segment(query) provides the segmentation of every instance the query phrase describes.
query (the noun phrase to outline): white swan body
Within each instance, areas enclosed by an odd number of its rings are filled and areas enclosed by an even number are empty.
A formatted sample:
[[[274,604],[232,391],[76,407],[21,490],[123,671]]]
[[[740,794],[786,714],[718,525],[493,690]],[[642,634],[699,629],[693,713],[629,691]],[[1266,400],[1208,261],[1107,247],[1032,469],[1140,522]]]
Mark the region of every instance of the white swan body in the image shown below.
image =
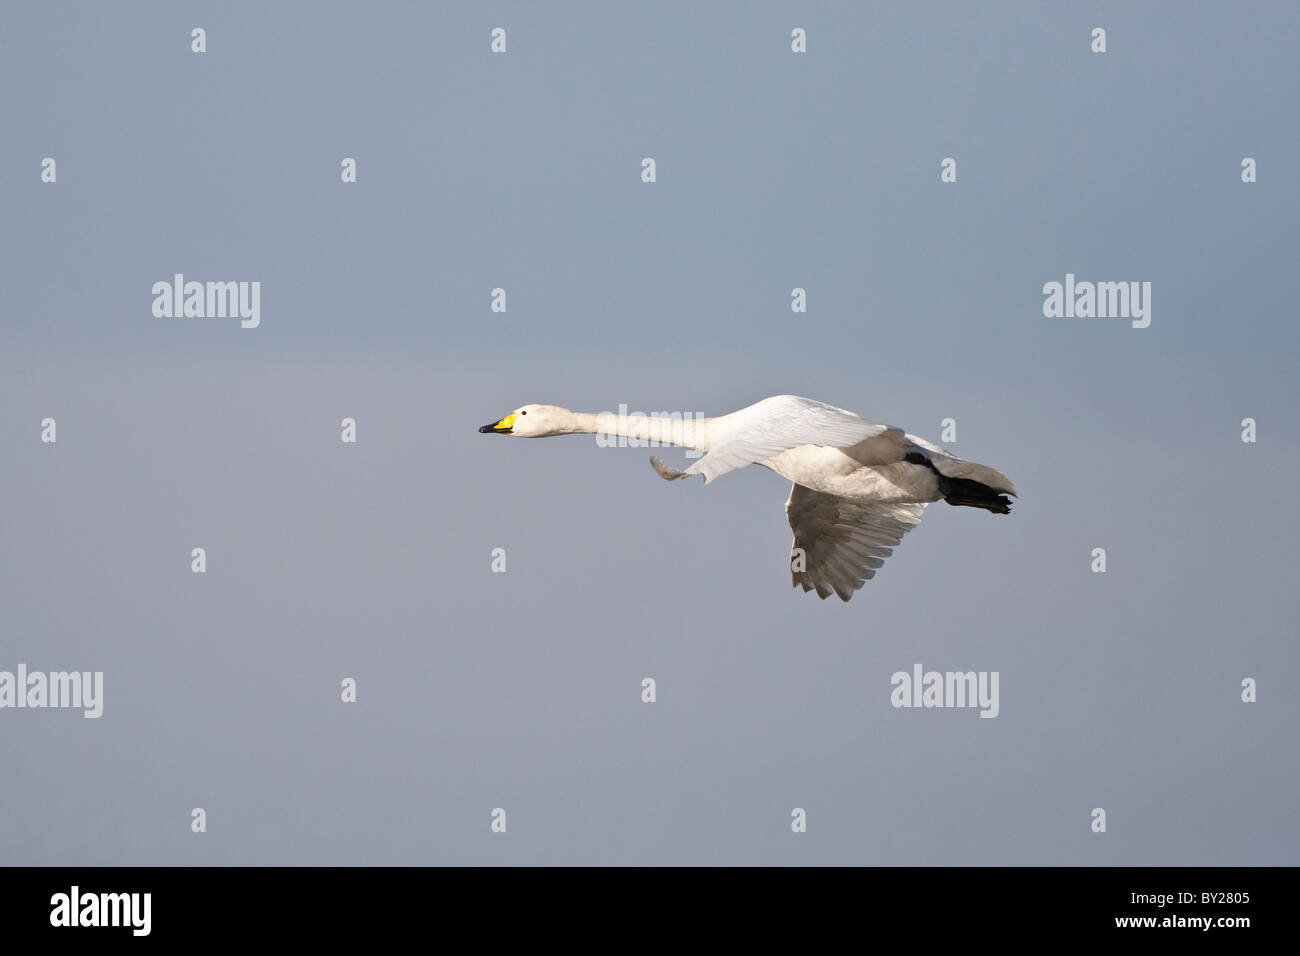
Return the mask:
[[[704,456],[682,471],[651,458],[657,473],[669,480],[702,474],[706,484],[730,470],[750,464],[760,464],[793,482],[786,510],[794,536],[791,559],[792,583],[825,598],[835,592],[845,601],[873,575],[907,531],[919,523],[926,504],[940,500],[1006,515],[1015,489],[1004,475],[989,467],[962,460],[929,442],[831,405],[795,396],[782,394],[720,417],[690,420],[586,414],[548,405],[527,405],[479,431],[533,438],[580,433],[617,435],[704,451]]]

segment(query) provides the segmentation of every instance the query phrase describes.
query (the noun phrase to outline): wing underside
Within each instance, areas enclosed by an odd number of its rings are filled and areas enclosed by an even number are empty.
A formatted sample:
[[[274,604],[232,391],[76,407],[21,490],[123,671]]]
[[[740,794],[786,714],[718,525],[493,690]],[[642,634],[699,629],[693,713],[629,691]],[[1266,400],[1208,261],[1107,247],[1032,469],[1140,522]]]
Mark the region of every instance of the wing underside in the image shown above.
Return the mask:
[[[794,535],[791,557],[792,582],[806,592],[814,589],[823,600],[835,592],[845,602],[872,577],[899,544],[905,534],[919,523],[926,503],[890,503],[857,501],[815,491],[794,483],[785,509]]]

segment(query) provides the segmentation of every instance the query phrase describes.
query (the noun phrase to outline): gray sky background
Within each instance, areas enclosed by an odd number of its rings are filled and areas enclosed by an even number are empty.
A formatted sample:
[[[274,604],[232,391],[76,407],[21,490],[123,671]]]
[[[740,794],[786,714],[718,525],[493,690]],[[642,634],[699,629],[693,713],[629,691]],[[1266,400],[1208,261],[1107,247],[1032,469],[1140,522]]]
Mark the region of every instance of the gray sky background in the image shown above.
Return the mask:
[[[1297,407],[1295,95],[1300,14],[1287,3],[999,4],[26,4],[7,4],[0,36],[3,308],[0,356],[0,669],[105,671],[105,713],[0,710],[0,862],[18,864],[598,864],[1297,864]],[[790,589],[784,480],[755,467],[710,484],[660,482],[639,449],[600,449],[589,436],[530,442],[481,437],[475,428],[523,403],[721,413],[787,391],[829,401],[937,441],[943,417],[959,423],[954,452],[1005,471],[1023,495],[1010,519],[939,504],[850,604]],[[1001,672],[1001,716],[891,708],[889,676],[913,665]],[[193,279],[262,281],[262,327],[243,331],[233,319],[155,319],[150,286],[178,271]],[[1081,279],[1151,281],[1153,323],[1042,317],[1044,282]],[[488,53],[492,27],[508,29],[508,54]],[[38,441],[42,417],[58,419],[58,445]],[[1088,52],[1092,27],[1107,28],[1109,53]],[[359,183],[338,182],[342,157],[357,158]],[[358,419],[359,443],[339,442],[342,417]],[[789,52],[792,27],[808,29],[808,54]],[[508,833],[489,833],[491,808],[507,808]],[[808,314],[790,313],[792,287],[808,289]],[[488,311],[494,286],[508,289],[508,314]],[[958,159],[958,183],[938,182],[943,157]],[[207,809],[208,833],[190,833],[190,808]],[[640,703],[642,677],[657,678],[659,702]],[[1090,833],[1091,808],[1107,808],[1108,833]],[[1241,157],[1258,160],[1259,182],[1240,182]],[[338,701],[345,676],[358,679],[358,704]],[[640,182],[641,157],[656,157],[658,183]],[[808,810],[808,833],[790,833],[791,808]],[[1259,679],[1259,703],[1240,702],[1245,676]],[[1108,573],[1090,573],[1092,548],[1108,549]],[[208,53],[190,53],[192,27],[206,28]],[[57,159],[58,183],[39,182],[44,156]],[[1245,416],[1258,420],[1259,443],[1240,442]],[[490,573],[494,547],[507,548],[508,573]],[[189,572],[196,546],[208,549],[208,573]]]

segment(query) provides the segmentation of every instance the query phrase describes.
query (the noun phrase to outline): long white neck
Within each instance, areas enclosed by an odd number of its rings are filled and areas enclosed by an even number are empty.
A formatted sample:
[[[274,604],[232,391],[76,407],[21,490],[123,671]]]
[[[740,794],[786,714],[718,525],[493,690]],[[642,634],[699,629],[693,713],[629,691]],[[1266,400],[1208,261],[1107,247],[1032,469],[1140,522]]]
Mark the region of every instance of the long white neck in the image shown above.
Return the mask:
[[[597,434],[599,445],[627,444],[636,447],[652,447],[656,445],[670,445],[705,452],[711,448],[714,440],[716,418],[697,417],[692,413],[629,413],[623,405],[618,413],[573,413],[573,425],[569,433]],[[619,438],[628,440],[620,443]]]

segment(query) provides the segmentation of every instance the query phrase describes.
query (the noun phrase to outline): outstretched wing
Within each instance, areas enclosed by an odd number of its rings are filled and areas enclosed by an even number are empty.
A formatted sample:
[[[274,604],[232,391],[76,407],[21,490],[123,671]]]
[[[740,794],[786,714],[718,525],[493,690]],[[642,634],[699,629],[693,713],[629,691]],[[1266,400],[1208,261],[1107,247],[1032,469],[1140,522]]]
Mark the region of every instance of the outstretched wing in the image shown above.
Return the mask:
[[[719,420],[718,432],[708,453],[685,470],[686,475],[703,474],[706,484],[727,471],[765,460],[792,448],[808,445],[848,448],[890,431],[888,426],[867,420],[843,409],[797,396],[783,395],[766,399]]]
[[[852,500],[815,491],[795,483],[786,505],[789,523],[794,533],[791,558],[793,585],[802,587],[805,592],[815,589],[822,600],[834,592],[844,601],[871,579],[906,533],[920,522],[926,505],[922,503],[901,504]]]

